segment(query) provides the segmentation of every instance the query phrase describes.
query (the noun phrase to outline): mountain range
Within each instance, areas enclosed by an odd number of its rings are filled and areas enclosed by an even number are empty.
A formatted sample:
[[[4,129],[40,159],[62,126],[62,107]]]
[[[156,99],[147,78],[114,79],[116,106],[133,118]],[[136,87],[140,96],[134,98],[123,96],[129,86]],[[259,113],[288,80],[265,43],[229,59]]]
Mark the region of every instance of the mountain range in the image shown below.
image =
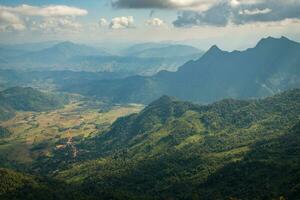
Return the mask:
[[[122,51],[122,55],[133,57],[152,58],[150,57],[163,58],[169,58],[171,59],[175,57],[181,57],[183,58],[188,56],[192,57],[195,56],[195,58],[199,58],[203,53],[202,51],[194,47],[186,45],[173,44],[163,43],[144,43],[142,44],[134,45]]]
[[[269,96],[288,89],[300,87],[300,44],[285,37],[277,38],[270,37],[261,40],[255,47],[242,51],[235,51],[231,52],[223,51],[216,46],[212,46],[200,59],[187,62],[175,72],[162,71],[152,76],[134,76],[123,79],[106,81],[95,81],[66,87],[61,89],[67,91],[76,92],[84,95],[95,96],[104,99],[108,99],[117,102],[125,102],[148,103],[164,94],[176,97],[182,99],[196,102],[207,103],[226,98],[237,98],[241,99],[262,97]]]
[[[48,180],[41,177],[35,177],[14,172],[10,170],[0,170],[1,175],[0,182],[9,182],[12,188],[20,188],[12,192],[2,189],[0,196],[9,197],[15,196],[30,199],[31,192],[48,191],[47,195],[55,196],[60,199],[66,198],[57,185],[64,189],[67,199],[246,199],[298,199],[300,195],[300,151],[299,147],[300,137],[300,125],[299,121],[300,109],[300,89],[294,89],[274,96],[259,100],[241,100],[227,99],[207,105],[200,105],[182,101],[168,96],[163,96],[150,104],[139,113],[117,119],[106,132],[90,137],[79,140],[74,144],[78,152],[76,158],[66,149],[57,149],[53,155],[37,159],[31,170],[36,173],[40,170],[45,174],[52,177]],[[24,180],[30,180],[28,186],[24,185]]]
[[[119,54],[114,55],[101,48],[67,42],[53,42],[37,44],[32,44],[33,50],[29,51],[28,49],[31,45],[0,45],[0,69],[37,70],[70,70],[77,71],[100,72],[118,72],[136,74],[153,74],[161,70],[166,70],[175,71],[178,67],[186,62],[186,61],[200,57],[204,53],[201,51],[193,47],[184,45],[161,44],[159,43],[151,45],[137,45],[134,47],[130,47]]]

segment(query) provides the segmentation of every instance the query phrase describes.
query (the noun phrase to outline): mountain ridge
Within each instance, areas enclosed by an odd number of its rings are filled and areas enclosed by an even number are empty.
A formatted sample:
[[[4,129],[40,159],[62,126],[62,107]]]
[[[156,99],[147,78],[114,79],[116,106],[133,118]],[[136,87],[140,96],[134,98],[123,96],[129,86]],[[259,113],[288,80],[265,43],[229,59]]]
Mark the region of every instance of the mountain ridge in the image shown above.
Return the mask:
[[[283,38],[267,38],[260,41],[256,47],[239,52],[228,52],[220,50],[217,46],[214,46],[200,58],[194,61],[190,61],[181,66],[176,72],[170,72],[164,71],[160,72],[155,75],[146,77],[140,76],[137,80],[136,76],[109,82],[96,81],[90,86],[82,83],[82,87],[87,89],[80,90],[76,88],[66,89],[68,91],[77,92],[84,95],[91,95],[119,102],[125,102],[148,103],[164,94],[186,100],[204,103],[208,103],[225,98],[240,98],[244,99],[251,98],[258,98],[272,95],[288,89],[300,87],[300,71],[298,67],[300,64],[300,44]],[[275,44],[270,46],[270,42]]]
[[[300,94],[300,89],[294,89],[266,98],[258,100],[239,100],[227,99],[207,105],[199,105],[174,99],[166,96],[160,98],[152,103],[139,113],[117,119],[107,132],[85,141],[79,145],[82,149],[78,159],[80,163],[73,163],[71,167],[59,173],[58,178],[69,179],[71,183],[83,184],[99,195],[112,190],[113,198],[146,199],[190,199],[196,196],[208,199],[276,199],[281,196],[285,198],[294,199],[300,194],[297,188],[300,162],[299,158],[300,152],[297,146],[300,140],[299,134]],[[287,152],[295,152],[290,154],[286,157]]]
[[[30,87],[21,87],[15,86],[17,87],[12,87],[2,91],[0,91],[0,120],[6,120],[14,116],[16,111],[36,111],[34,112],[46,111],[59,108],[63,106],[63,104],[68,100],[63,96],[59,97],[55,95],[49,94],[44,93]]]

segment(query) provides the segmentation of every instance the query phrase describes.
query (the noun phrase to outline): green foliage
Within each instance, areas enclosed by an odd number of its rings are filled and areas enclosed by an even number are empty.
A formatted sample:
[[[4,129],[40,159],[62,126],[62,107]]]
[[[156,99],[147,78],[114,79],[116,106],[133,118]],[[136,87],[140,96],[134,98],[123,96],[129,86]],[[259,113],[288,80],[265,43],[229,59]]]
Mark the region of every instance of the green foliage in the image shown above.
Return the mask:
[[[1,126],[0,127],[0,139],[3,138],[7,137],[11,135],[11,132],[7,129]]]
[[[119,119],[112,126],[109,132],[82,142],[80,146],[82,153],[72,167],[61,172],[57,176],[72,182],[79,183],[88,188],[95,196],[100,195],[108,191],[117,196],[111,197],[117,199],[121,197],[132,199],[249,199],[278,199],[282,197],[292,199],[299,198],[300,163],[299,138],[300,90],[292,90],[266,99],[245,101],[225,100],[206,106],[201,106],[179,101],[165,96],[154,102],[147,107],[140,113]]]
[[[7,200],[20,200],[18,199],[27,200],[48,200],[81,199],[91,199],[82,193],[78,193],[74,187],[55,180],[48,179],[34,176],[21,173],[11,170],[0,168],[0,199]]]
[[[63,95],[59,97],[51,94],[47,94],[34,89],[29,87],[13,87],[0,92],[0,120],[5,120],[10,118],[14,116],[16,111],[34,111],[38,112],[43,111],[47,111],[58,108],[62,107],[64,103],[68,102],[67,98]]]
[[[77,158],[71,158],[67,149],[55,151],[52,155],[44,159],[36,160],[31,170],[39,171],[52,176],[67,183],[55,183],[70,195],[65,199],[72,199],[74,193],[79,197],[87,199],[209,199],[300,199],[300,181],[300,89],[295,89],[267,98],[259,100],[240,101],[229,99],[207,105],[198,105],[181,101],[165,96],[152,103],[139,113],[120,118],[114,122],[108,131],[89,138],[79,138],[74,143],[78,151]],[[40,181],[38,185],[46,187],[50,194],[54,187],[49,181],[35,177],[32,181]],[[41,194],[38,191],[46,191],[38,189],[27,193]],[[14,191],[24,193],[22,187]],[[60,197],[60,189],[54,193]],[[17,180],[15,185],[21,184]]]
[[[67,101],[63,97],[59,98],[56,96],[44,93],[29,87],[25,88],[19,87],[14,87],[3,91],[0,94],[1,101],[5,102],[14,109],[16,110],[27,111],[45,111],[60,107]]]

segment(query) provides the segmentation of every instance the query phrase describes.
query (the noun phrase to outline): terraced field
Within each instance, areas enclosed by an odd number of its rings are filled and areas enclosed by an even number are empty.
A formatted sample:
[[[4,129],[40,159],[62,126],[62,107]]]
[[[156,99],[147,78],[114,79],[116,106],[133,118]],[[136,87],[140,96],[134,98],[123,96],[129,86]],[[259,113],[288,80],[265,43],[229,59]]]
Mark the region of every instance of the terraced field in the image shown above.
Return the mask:
[[[81,101],[75,101],[65,106],[64,108],[47,112],[18,112],[15,117],[7,121],[0,123],[1,126],[9,130],[12,134],[6,137],[0,138],[0,158],[4,160],[10,161],[9,163],[15,162],[19,164],[31,164],[36,159],[42,156],[51,157],[53,150],[62,149],[69,146],[72,150],[73,156],[76,157],[77,150],[73,144],[74,138],[84,138],[99,134],[110,126],[111,123],[119,117],[138,112],[144,107],[141,105],[111,106],[109,107],[101,102]]]

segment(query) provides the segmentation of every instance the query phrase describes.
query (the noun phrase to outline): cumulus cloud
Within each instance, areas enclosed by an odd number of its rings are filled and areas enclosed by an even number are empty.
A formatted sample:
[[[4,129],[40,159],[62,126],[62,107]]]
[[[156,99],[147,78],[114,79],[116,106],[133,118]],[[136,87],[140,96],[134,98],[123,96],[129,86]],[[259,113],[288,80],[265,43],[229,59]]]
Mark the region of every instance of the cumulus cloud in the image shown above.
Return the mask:
[[[154,26],[158,27],[164,25],[165,24],[164,21],[158,18],[153,18],[148,20],[147,19],[146,24],[150,26]]]
[[[175,21],[173,22],[174,26],[179,27],[194,26],[209,25],[220,26],[224,26],[228,24],[230,15],[230,6],[227,5],[229,4],[223,3],[219,4],[204,12],[184,11],[180,13]]]
[[[41,31],[51,33],[55,33],[62,32],[67,30],[76,31],[80,30],[82,26],[81,24],[75,21],[71,18],[65,17],[60,18],[52,17],[47,17],[49,18],[45,18],[40,21],[32,21],[30,25],[30,29],[36,31],[34,30]]]
[[[39,16],[46,17],[65,16],[82,16],[87,15],[87,11],[83,9],[62,5],[42,6],[43,7],[36,6],[32,6],[24,4],[15,7],[1,6],[0,5],[0,10],[3,11],[11,12],[16,14],[28,16]]]
[[[220,0],[113,0],[112,3],[113,7],[120,8],[147,8],[168,9],[173,9],[190,10],[194,10],[203,11],[207,10],[211,7],[216,3],[222,1]]]
[[[288,0],[284,1],[272,0],[224,0],[224,1],[215,3],[214,5],[207,10],[203,11],[181,11],[177,18],[173,23],[176,27],[195,26],[205,25],[220,26],[225,26],[229,23],[237,24],[241,24],[261,22],[276,22],[288,19],[300,19],[300,1],[296,0]]]
[[[300,19],[300,1],[290,0],[281,1],[273,0],[260,0],[258,2],[246,5],[240,5],[239,7],[232,9],[233,17],[232,21],[236,24],[242,24],[256,22],[276,22],[288,19]]]
[[[11,13],[6,11],[1,11],[0,9],[0,31],[5,31],[18,30],[22,30],[26,29],[25,23],[17,16]]]
[[[124,17],[116,17],[112,19],[109,25],[110,28],[113,29],[120,29],[133,28],[134,26],[134,20],[133,16],[127,16],[129,17],[122,16]]]
[[[235,7],[243,5],[248,5],[261,3],[266,0],[230,0],[229,3],[232,7]]]
[[[225,26],[229,23],[237,24],[241,24],[257,22],[274,22],[289,19],[300,19],[300,0],[221,0],[113,0],[112,3],[113,7],[117,8],[152,9],[171,9],[179,11],[178,17],[173,24],[178,27],[189,26],[199,26],[204,25],[221,26]]]
[[[0,31],[19,31],[27,29],[34,30],[44,30],[48,31],[50,30],[55,31],[66,29],[76,30],[82,26],[77,22],[75,21],[75,17],[79,16],[83,16],[88,13],[86,10],[78,8],[62,5],[40,6],[32,6],[23,4],[18,6],[13,7],[7,6],[0,6]]]
[[[255,8],[257,9],[249,10],[248,9],[242,10],[240,11],[239,14],[244,15],[257,15],[270,13],[272,10],[268,8],[262,9]]]
[[[104,27],[109,25],[109,21],[108,23],[107,19],[103,18],[101,18],[98,23],[100,27]]]

